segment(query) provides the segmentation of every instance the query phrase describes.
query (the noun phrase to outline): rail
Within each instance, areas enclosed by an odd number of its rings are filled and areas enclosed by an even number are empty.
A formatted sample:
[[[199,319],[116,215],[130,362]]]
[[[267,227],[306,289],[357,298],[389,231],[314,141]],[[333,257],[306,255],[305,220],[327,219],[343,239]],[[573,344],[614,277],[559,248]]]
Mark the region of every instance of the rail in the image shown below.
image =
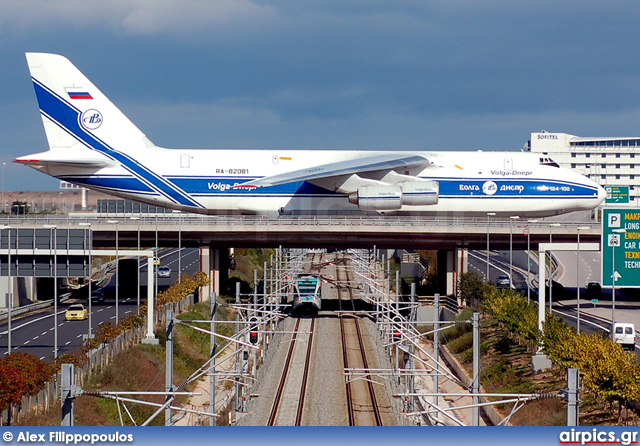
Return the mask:
[[[0,219],[0,224],[12,227],[29,227],[55,224],[67,227],[88,228],[102,230],[106,227],[115,229],[116,224],[131,226],[186,226],[198,225],[217,226],[290,226],[354,227],[371,226],[396,227],[452,226],[482,228],[504,228],[542,230],[549,231],[550,225],[558,222],[544,219],[532,221],[524,219],[513,220],[508,218],[470,218],[460,217],[456,218],[411,216],[281,216],[277,217],[257,216],[214,216],[174,213],[170,214],[147,215],[143,214],[122,216],[98,214],[77,214],[64,216],[54,215],[32,216],[8,216]],[[562,228],[574,230],[579,226],[599,231],[601,227],[601,222],[585,221],[562,221]]]

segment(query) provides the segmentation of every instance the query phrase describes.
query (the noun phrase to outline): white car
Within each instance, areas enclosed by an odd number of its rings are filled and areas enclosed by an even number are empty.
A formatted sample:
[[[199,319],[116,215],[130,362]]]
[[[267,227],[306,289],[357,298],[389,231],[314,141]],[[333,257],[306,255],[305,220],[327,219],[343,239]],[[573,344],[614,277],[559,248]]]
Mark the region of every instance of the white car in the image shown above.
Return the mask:
[[[166,278],[170,277],[171,273],[171,268],[167,266],[159,266],[157,269],[157,273],[158,277]]]
[[[510,280],[508,275],[504,274],[497,276],[496,283],[497,287],[509,287],[510,285]]]
[[[633,351],[635,350],[635,344],[636,338],[634,324],[630,323],[614,323],[613,330],[613,342],[621,344],[623,348]]]

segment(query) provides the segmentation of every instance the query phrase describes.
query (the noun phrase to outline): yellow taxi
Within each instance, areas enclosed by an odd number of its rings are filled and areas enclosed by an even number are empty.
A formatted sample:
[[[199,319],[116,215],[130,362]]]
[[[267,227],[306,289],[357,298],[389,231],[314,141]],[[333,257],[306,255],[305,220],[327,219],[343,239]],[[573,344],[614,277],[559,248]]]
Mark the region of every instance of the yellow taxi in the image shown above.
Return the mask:
[[[83,320],[87,319],[88,315],[87,310],[83,305],[79,304],[74,304],[69,307],[65,312],[65,320],[69,321],[72,320]]]

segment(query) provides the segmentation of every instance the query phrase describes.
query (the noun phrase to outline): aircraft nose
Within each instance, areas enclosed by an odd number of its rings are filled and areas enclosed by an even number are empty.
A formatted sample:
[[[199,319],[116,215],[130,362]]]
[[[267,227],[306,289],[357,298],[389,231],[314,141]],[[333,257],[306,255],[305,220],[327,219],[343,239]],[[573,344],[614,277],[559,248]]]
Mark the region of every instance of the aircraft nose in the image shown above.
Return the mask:
[[[598,185],[598,204],[602,203],[605,200],[606,196],[606,192],[604,188],[602,186]]]

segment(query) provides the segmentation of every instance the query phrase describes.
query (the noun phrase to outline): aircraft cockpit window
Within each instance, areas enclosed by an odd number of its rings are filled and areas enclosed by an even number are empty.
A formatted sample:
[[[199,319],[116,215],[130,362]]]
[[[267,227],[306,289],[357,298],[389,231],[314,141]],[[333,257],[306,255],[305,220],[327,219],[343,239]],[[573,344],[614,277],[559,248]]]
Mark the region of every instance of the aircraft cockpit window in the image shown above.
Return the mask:
[[[544,165],[555,167],[560,167],[557,163],[550,158],[549,157],[545,157],[543,158],[539,158],[539,164]]]

